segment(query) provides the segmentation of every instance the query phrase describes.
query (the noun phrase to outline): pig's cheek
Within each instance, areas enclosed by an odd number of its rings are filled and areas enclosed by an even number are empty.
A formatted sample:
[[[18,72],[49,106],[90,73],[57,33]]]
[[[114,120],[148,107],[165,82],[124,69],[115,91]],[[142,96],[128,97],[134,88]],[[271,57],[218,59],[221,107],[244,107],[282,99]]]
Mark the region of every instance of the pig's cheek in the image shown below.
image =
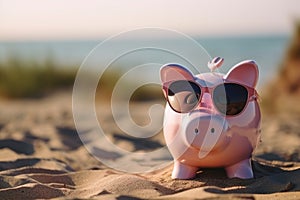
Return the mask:
[[[249,102],[249,103],[243,112],[237,116],[233,117],[227,117],[228,122],[230,127],[234,126],[248,128],[258,128],[260,125],[261,115],[259,107],[257,103],[258,102]]]
[[[181,125],[182,119],[182,114],[177,113],[170,108],[168,104],[166,106],[164,117],[163,129],[165,140],[167,143],[171,143],[174,139],[176,135],[177,135]]]
[[[173,141],[175,137],[178,132],[179,128],[179,124],[168,123],[166,125],[165,124],[163,129],[165,140],[167,144],[172,143],[172,141]]]

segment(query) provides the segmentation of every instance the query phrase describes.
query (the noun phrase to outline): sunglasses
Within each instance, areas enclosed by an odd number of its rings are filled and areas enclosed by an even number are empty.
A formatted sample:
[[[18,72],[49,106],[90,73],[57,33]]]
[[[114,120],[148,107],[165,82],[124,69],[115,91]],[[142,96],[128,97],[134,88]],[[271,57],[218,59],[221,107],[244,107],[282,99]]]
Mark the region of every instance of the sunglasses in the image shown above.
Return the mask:
[[[187,113],[191,111],[198,106],[201,101],[203,94],[207,92],[211,94],[212,100],[215,107],[217,111],[223,115],[230,116],[235,116],[239,114],[244,110],[247,105],[249,101],[257,100],[258,95],[255,89],[251,87],[244,85],[230,82],[226,83],[226,82],[213,87],[204,87],[195,82],[187,80],[179,80],[175,81],[167,82],[163,84],[163,89],[166,95],[167,100],[170,106],[175,112],[182,113]]]

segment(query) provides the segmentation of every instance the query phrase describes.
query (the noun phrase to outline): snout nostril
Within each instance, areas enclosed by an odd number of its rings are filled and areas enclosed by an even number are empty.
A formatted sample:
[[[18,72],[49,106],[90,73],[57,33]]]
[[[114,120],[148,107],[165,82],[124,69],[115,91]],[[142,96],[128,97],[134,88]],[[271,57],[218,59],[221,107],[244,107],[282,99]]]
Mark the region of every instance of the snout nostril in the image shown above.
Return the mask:
[[[196,128],[195,127],[194,133],[197,135],[199,132],[200,131]]]
[[[213,128],[211,128],[211,133],[214,133],[215,131],[215,129]]]

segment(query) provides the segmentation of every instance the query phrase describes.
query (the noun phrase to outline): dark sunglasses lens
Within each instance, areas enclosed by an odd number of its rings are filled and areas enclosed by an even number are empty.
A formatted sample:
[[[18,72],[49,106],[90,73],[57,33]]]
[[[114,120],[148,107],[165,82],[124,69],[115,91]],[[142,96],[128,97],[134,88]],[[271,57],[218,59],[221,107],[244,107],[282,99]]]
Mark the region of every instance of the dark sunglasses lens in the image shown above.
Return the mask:
[[[228,83],[217,86],[214,90],[213,95],[214,106],[215,105],[219,112],[220,112],[227,115],[236,115],[240,113],[244,108],[246,105],[248,98],[248,93],[247,89],[243,86],[238,84],[231,83]]]
[[[201,92],[201,90],[198,85],[190,81],[182,80],[181,80],[171,83],[168,89],[168,100],[169,104],[176,112],[185,113],[190,111],[198,104]]]

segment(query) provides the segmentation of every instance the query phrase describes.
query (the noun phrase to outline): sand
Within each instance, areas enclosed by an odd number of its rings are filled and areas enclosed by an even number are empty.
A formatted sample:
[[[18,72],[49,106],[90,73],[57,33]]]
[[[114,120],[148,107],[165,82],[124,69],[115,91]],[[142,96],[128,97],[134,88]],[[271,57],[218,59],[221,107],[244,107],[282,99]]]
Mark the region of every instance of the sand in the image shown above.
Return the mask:
[[[0,100],[0,199],[46,199],[50,198],[65,199],[194,199],[300,199],[300,116],[284,116],[280,117],[264,116],[262,126],[262,142],[255,152],[252,161],[255,178],[247,180],[235,179],[228,179],[223,169],[201,169],[194,180],[174,180],[170,179],[172,164],[153,172],[133,174],[117,171],[106,166],[89,154],[77,134],[73,120],[71,105],[71,92],[64,91],[43,99],[29,100]],[[111,139],[119,146],[131,151],[148,151],[165,145],[161,133],[146,145],[138,140],[126,138],[113,123],[109,112],[102,111],[100,122],[103,118],[105,130],[112,135]],[[142,121],[143,109],[136,109],[140,112],[132,114]],[[135,106],[146,107],[149,101]]]

